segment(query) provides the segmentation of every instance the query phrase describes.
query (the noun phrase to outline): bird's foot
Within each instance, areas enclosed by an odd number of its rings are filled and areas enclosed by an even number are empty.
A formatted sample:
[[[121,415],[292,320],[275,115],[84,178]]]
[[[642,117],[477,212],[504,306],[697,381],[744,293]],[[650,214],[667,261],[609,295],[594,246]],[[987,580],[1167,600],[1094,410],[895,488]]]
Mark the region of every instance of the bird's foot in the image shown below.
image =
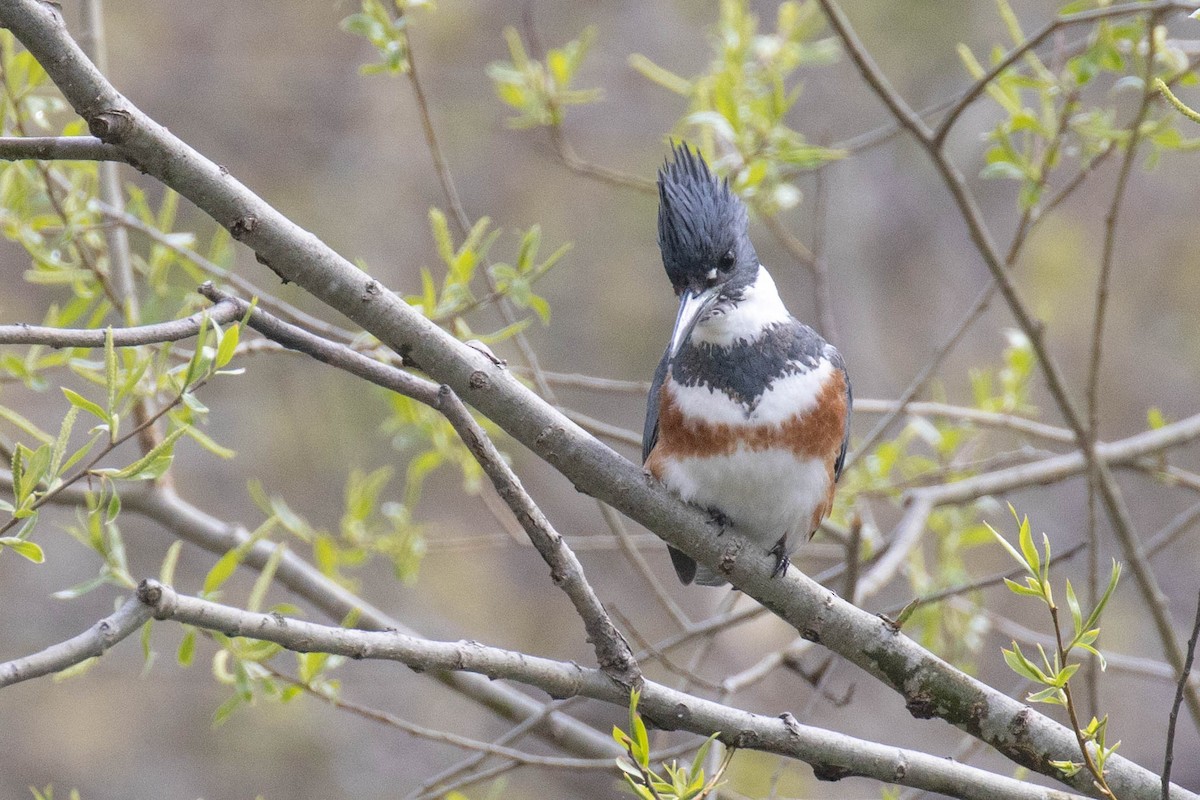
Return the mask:
[[[776,563],[771,575],[773,579],[785,573],[790,565],[790,559],[787,552],[787,536],[785,535],[779,539],[768,553],[776,557]]]

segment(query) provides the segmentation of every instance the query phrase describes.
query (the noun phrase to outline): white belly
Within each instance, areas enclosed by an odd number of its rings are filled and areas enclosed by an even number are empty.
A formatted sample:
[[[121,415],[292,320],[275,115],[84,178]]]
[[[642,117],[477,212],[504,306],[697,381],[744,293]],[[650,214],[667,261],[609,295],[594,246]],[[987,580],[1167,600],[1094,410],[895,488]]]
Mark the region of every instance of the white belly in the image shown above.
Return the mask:
[[[807,536],[814,512],[825,499],[828,487],[828,467],[821,459],[798,459],[793,453],[782,450],[749,451],[740,449],[731,454],[710,458],[672,459],[663,465],[661,480],[684,500],[719,511],[726,516],[742,535],[770,549],[782,536]]]

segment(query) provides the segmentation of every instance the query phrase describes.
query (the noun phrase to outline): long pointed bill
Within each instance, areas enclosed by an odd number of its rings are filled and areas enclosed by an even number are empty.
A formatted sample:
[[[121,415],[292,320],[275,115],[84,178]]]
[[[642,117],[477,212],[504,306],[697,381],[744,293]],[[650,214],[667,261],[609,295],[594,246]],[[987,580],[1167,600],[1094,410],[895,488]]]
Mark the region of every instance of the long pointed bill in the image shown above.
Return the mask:
[[[698,293],[690,289],[684,291],[680,300],[680,305],[671,338],[670,349],[670,357],[674,357],[687,339],[704,313],[715,304],[718,297],[718,289],[714,287]]]

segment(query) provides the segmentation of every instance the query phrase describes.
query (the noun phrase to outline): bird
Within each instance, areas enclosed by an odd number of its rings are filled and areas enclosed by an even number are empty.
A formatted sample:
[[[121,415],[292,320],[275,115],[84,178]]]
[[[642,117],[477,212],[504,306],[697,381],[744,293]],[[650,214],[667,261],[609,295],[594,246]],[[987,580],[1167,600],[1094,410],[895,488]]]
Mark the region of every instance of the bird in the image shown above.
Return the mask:
[[[773,578],[787,571],[791,541],[810,538],[832,508],[835,486],[845,464],[852,408],[852,389],[843,356],[813,329],[790,315],[749,237],[747,208],[725,180],[718,180],[699,151],[677,142],[658,174],[658,242],[665,271],[679,301],[674,327],[650,387],[643,437],[644,469],[682,500],[708,510],[723,533],[730,528],[776,557]],[[683,585],[724,586],[727,577],[668,545],[673,567]]]

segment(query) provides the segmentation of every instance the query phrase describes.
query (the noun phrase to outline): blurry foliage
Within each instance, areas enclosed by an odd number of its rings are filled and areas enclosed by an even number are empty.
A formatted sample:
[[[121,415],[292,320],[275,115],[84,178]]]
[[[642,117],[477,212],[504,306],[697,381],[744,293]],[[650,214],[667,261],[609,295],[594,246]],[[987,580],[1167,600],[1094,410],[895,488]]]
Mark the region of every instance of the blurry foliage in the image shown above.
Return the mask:
[[[30,787],[33,800],[54,800],[54,790],[52,785],[48,785],[40,790],[34,787]],[[81,800],[81,795],[77,789],[71,789],[67,800]]]
[[[101,361],[86,360],[92,351],[79,348],[79,355],[65,364],[76,376],[101,388],[102,397],[97,401],[66,387],[61,387],[68,406],[57,436],[51,436],[14,411],[0,407],[0,415],[38,443],[34,448],[19,441],[9,450],[14,492],[12,502],[0,498],[0,512],[10,515],[0,526],[0,549],[11,549],[38,563],[43,559],[40,547],[30,540],[42,505],[63,489],[84,479],[89,483],[87,514],[80,513],[79,526],[67,528],[77,540],[94,550],[103,559],[100,577],[59,596],[74,596],[111,580],[128,589],[135,584],[124,569],[123,548],[115,521],[120,509],[118,482],[159,480],[171,466],[177,441],[187,435],[219,456],[233,455],[195,427],[208,411],[193,393],[216,375],[236,374],[241,371],[224,369],[233,358],[241,325],[233,325],[222,331],[206,317],[198,332],[195,350],[187,361],[170,367],[165,357],[156,356],[149,348],[115,348],[110,330]],[[124,467],[99,467],[99,461],[162,417],[170,423],[165,435]],[[93,423],[85,442],[72,448],[74,426],[81,413]],[[122,424],[135,414],[135,404],[157,403],[157,409],[144,411],[146,420],[122,433]],[[169,343],[159,347],[159,354],[169,353]],[[6,535],[19,525],[15,535]]]
[[[598,89],[579,90],[570,87],[596,32],[594,28],[586,28],[581,36],[560,48],[551,48],[542,62],[529,56],[516,29],[508,27],[504,32],[511,58],[511,62],[495,62],[488,67],[488,72],[498,96],[504,103],[520,112],[518,116],[509,118],[506,123],[512,128],[526,128],[561,125],[566,106],[593,103],[601,100],[602,92]]]
[[[1146,75],[1190,86],[1198,81],[1185,52],[1166,38],[1166,28],[1159,26],[1154,29],[1154,64],[1147,65],[1147,21],[1143,15],[1098,21],[1079,50],[1056,55],[1052,64],[1030,51],[987,83],[986,92],[1003,114],[987,136],[989,144],[981,177],[1011,179],[1020,182],[1019,203],[1023,211],[1038,208],[1050,173],[1061,168],[1065,158],[1074,161],[1076,170],[1087,170],[1095,159],[1115,148],[1124,149],[1132,134],[1117,112],[1126,93],[1144,93]],[[1200,148],[1200,139],[1185,139],[1176,126],[1177,115],[1164,108],[1152,108],[1140,128],[1141,140],[1150,146],[1145,166],[1154,166],[1164,151]],[[1020,45],[1027,38],[1007,0],[995,0],[1013,45]],[[980,80],[989,70],[966,45],[959,45],[959,55],[972,79]],[[1060,13],[1068,14],[1094,7],[1096,3],[1076,2],[1064,6]],[[997,44],[990,52],[990,65],[1000,64],[1007,48]],[[1086,92],[1090,102],[1079,102]]]
[[[406,13],[421,9],[430,9],[434,7],[432,0],[395,0],[394,4],[376,0],[361,0],[361,10],[344,18],[341,23],[342,29],[348,33],[365,38],[377,51],[379,61],[361,66],[360,72],[365,75],[382,73],[395,74],[406,74],[410,69],[409,52],[407,36],[408,19]]]
[[[454,334],[464,340],[475,338],[490,344],[509,338],[528,324],[528,317],[491,334],[479,335],[472,332],[464,319],[465,315],[499,296],[504,296],[519,309],[533,311],[543,324],[550,324],[550,307],[547,300],[533,291],[533,285],[549,271],[570,249],[570,243],[562,245],[545,259],[538,261],[542,230],[535,224],[522,234],[513,263],[488,261],[488,253],[502,231],[489,229],[491,222],[487,217],[480,218],[467,234],[463,242],[456,245],[443,212],[435,208],[428,214],[437,252],[446,271],[440,288],[432,270],[422,267],[421,272],[422,293],[405,298],[408,303],[439,324],[449,324]],[[491,293],[481,299],[472,287],[479,277],[482,264],[486,273],[486,285]]]
[[[978,458],[995,450],[988,443],[997,432],[964,419],[911,417],[897,435],[880,443],[842,476],[833,520],[846,525],[859,497],[884,497],[899,505],[906,489],[917,486],[961,480],[979,474],[984,465]],[[995,504],[988,498],[967,505],[935,508],[926,524],[934,535],[926,538],[927,547],[913,549],[905,570],[914,598],[972,581],[970,566],[980,548],[995,543],[988,527],[980,519],[981,512]],[[1038,412],[1029,399],[1036,363],[1030,341],[1018,332],[1010,330],[999,364],[990,368],[978,367],[969,372],[974,409],[1035,419]],[[905,632],[961,669],[972,673],[989,624],[980,613],[948,604],[929,604],[916,607],[903,621]],[[864,537],[862,559],[874,555],[876,544],[870,537]],[[982,604],[982,593],[976,592],[965,596],[975,605]]]
[[[799,204],[801,195],[794,182],[799,174],[844,156],[843,152],[808,143],[787,121],[802,88],[793,76],[800,68],[832,64],[840,53],[834,38],[817,38],[826,24],[818,6],[812,1],[779,3],[775,31],[760,34],[758,18],[749,11],[747,0],[721,0],[719,18],[709,39],[715,56],[706,73],[687,80],[638,54],[630,56],[630,65],[657,84],[688,99],[689,109],[681,125],[696,131],[703,149],[719,172],[729,175],[733,189],[761,213],[771,215]]]

